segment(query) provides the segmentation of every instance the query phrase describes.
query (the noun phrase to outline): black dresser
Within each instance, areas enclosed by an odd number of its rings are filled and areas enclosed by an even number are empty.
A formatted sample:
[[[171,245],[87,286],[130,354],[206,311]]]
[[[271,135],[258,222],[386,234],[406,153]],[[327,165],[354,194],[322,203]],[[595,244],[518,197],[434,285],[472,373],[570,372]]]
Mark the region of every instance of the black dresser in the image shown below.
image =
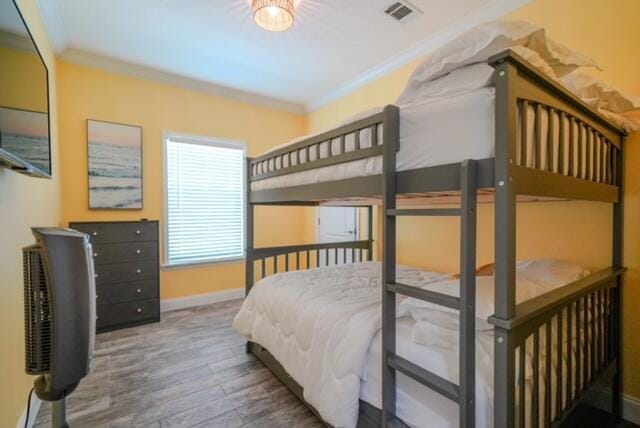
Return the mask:
[[[89,235],[93,250],[96,281],[97,316],[97,331],[102,332],[160,321],[159,296],[159,272],[158,221],[132,221],[130,222],[71,222],[69,227]]]

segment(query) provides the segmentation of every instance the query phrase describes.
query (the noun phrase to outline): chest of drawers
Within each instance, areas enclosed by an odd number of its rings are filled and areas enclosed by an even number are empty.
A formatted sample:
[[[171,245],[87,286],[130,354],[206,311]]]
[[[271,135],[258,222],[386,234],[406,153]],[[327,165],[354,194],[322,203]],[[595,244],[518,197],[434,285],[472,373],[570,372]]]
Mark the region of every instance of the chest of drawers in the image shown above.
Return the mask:
[[[69,227],[89,235],[92,245],[96,279],[97,318],[96,323],[98,332],[102,332],[159,321],[160,314],[159,305],[159,270],[158,221],[132,221],[130,222],[71,222]]]

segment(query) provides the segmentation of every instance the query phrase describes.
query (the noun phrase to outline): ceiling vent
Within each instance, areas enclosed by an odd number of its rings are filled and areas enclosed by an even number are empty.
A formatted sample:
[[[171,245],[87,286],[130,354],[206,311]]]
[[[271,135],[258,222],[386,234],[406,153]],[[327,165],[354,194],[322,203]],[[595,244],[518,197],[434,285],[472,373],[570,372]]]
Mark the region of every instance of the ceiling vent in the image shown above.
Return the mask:
[[[401,1],[396,1],[394,2],[384,9],[384,13],[399,22],[405,23],[413,18],[417,15],[422,14],[422,11],[414,5],[408,1],[403,0]]]

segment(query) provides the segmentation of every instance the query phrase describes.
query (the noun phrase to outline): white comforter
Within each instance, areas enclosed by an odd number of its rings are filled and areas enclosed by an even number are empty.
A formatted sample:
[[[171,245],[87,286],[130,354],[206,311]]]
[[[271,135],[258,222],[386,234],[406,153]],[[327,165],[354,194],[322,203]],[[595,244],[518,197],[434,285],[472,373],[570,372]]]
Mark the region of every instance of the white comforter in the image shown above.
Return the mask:
[[[265,278],[252,289],[232,324],[239,333],[269,350],[295,380],[304,388],[304,399],[316,408],[325,421],[336,427],[356,427],[358,415],[360,386],[365,370],[366,356],[374,337],[381,327],[381,315],[380,262],[366,262],[276,275]],[[398,282],[420,286],[445,279],[444,275],[398,266],[397,278]]]

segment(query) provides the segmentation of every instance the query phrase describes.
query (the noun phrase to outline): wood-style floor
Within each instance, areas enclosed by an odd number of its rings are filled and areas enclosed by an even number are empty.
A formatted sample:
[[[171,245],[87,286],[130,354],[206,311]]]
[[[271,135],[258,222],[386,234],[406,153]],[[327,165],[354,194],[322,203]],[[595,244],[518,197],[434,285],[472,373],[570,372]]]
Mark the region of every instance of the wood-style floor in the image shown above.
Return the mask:
[[[96,356],[93,369],[67,401],[67,417],[71,428],[92,427],[219,427],[224,428],[247,427],[322,427],[322,423],[298,400],[254,357],[245,353],[244,340],[231,329],[232,320],[242,301],[234,301],[189,309],[164,313],[160,323],[98,335],[96,342]],[[36,422],[37,427],[50,427],[50,405],[43,403]]]

